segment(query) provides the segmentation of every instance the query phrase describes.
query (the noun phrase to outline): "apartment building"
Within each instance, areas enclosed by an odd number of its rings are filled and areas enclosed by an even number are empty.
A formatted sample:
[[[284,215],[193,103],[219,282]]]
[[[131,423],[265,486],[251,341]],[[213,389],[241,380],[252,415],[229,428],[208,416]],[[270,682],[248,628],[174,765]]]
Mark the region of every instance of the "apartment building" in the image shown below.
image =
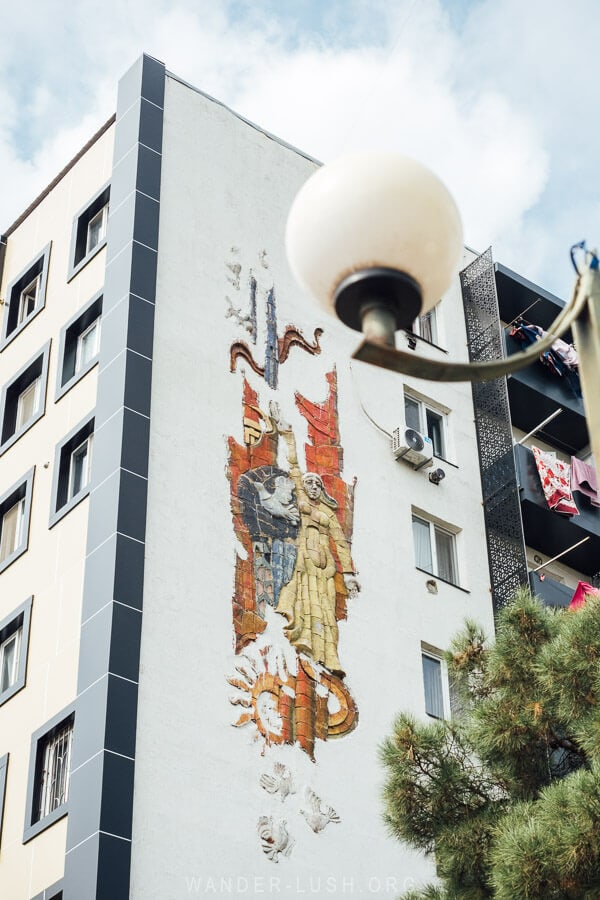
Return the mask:
[[[536,589],[559,581],[564,594],[593,575],[592,541],[598,541],[597,510],[585,508],[576,523],[544,509],[529,469],[528,442],[516,447],[520,481],[516,481],[511,420],[523,436],[544,418],[551,389],[535,385],[546,373],[530,370],[479,395],[466,384],[430,384],[349,361],[358,336],[316,309],[294,283],[285,260],[283,237],[288,208],[317,163],[187,84],[150,56],[142,56],[119,82],[116,114],[3,236],[0,453],[0,895],[16,900],[171,898],[220,894],[377,893],[391,897],[431,877],[433,864],[389,838],[381,821],[379,747],[400,708],[434,719],[452,716],[452,696],[441,654],[467,615],[493,633],[493,611],[529,573],[589,529],[588,557],[577,547],[532,578]],[[502,352],[499,316],[508,324],[538,297],[539,324],[558,301],[483,256],[465,250],[463,272],[432,313],[398,336],[399,344],[433,358],[463,360],[489,351],[486,328]],[[584,457],[587,439],[581,403],[554,384],[561,413],[535,437],[539,444]]]

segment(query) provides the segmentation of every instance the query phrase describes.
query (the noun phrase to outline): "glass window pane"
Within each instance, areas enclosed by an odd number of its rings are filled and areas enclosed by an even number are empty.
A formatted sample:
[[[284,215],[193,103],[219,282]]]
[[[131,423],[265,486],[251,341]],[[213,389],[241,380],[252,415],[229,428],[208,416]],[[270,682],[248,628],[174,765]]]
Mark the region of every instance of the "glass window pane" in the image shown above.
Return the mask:
[[[2,519],[0,538],[0,563],[7,558],[20,546],[24,508],[24,500],[19,500],[14,506],[7,510]]]
[[[418,332],[422,338],[432,343],[437,343],[437,334],[436,313],[435,309],[433,309],[418,318]]]
[[[32,418],[38,412],[40,392],[41,378],[39,375],[18,397],[17,406],[17,410],[16,429],[18,430]]]
[[[15,680],[16,671],[17,643],[17,634],[15,633],[3,643],[0,649],[0,692],[3,692],[13,684]]]
[[[433,569],[429,523],[413,515],[412,524],[416,566],[428,572],[433,573]]]
[[[439,457],[444,457],[443,426],[443,416],[428,409],[427,408],[426,413],[427,434],[431,439],[433,444],[434,454]]]
[[[89,222],[88,226],[87,241],[87,254],[96,247],[105,236],[106,228],[106,221],[107,207],[103,207]]]
[[[457,585],[455,557],[455,538],[452,534],[436,528],[435,535],[437,562],[437,574],[442,578]]]
[[[37,299],[38,291],[41,280],[41,275],[38,275],[22,292],[19,299],[19,306],[17,318],[17,324],[20,324],[34,311]]]
[[[79,336],[77,344],[76,363],[76,372],[82,368],[97,354],[98,348],[99,326],[99,320],[97,320]]]
[[[425,701],[425,709],[427,714],[440,719],[444,718],[444,711],[442,683],[441,661],[423,654],[422,659]]]
[[[71,458],[71,484],[70,497],[73,497],[83,489],[87,483],[87,469],[88,443],[87,441],[74,451]]]
[[[420,403],[412,398],[405,395],[404,399],[405,409],[405,418],[406,426],[420,432],[421,431],[420,412]]]

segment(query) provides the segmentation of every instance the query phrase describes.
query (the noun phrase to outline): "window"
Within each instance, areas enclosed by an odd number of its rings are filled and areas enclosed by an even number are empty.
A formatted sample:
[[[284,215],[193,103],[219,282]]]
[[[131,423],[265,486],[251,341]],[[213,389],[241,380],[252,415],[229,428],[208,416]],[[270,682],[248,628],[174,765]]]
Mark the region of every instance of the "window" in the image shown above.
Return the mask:
[[[38,355],[21,369],[8,385],[3,388],[1,403],[1,431],[0,454],[10,446],[43,415],[44,411],[49,352],[50,342]]]
[[[438,339],[437,316],[437,307],[435,307],[413,321],[411,330],[413,334],[417,335],[427,342],[437,345]]]
[[[20,430],[37,414],[40,405],[41,389],[41,375],[39,375],[18,395],[17,400],[16,429]]]
[[[435,456],[439,458],[445,458],[446,450],[446,415],[428,406],[422,401],[405,393],[404,398],[406,426],[426,435],[431,439]]]
[[[94,420],[93,414],[76,426],[56,448],[54,472],[53,497],[53,505],[50,520],[50,527],[54,524],[89,494],[91,472]]]
[[[75,373],[80,372],[82,368],[88,364],[96,356],[98,352],[100,332],[100,320],[98,317],[86,330],[79,335],[77,339],[75,361]]]
[[[46,286],[51,245],[49,243],[39,256],[22,271],[16,279],[12,281],[7,290],[5,312],[0,346],[2,348],[18,334],[45,305]]]
[[[110,187],[108,184],[76,215],[73,222],[69,279],[75,276],[87,263],[106,243],[109,207]]]
[[[58,371],[57,400],[66,392],[97,363],[100,344],[102,304],[102,294],[97,294],[61,329]]]
[[[16,682],[22,635],[22,627],[18,627],[10,636],[0,643],[0,695],[9,688]]]
[[[74,722],[74,712],[72,704],[32,735],[29,775],[27,791],[25,830],[23,840],[27,841],[64,816],[67,812],[72,741]]]
[[[413,329],[421,338],[431,343],[437,344],[438,337],[437,330],[436,308],[434,307],[415,321]]]
[[[430,573],[451,584],[458,585],[456,554],[456,535],[436,524],[417,515],[413,515],[412,520],[416,567]]]
[[[31,596],[27,601],[0,623],[0,705],[4,703],[25,685],[27,654],[32,601]]]
[[[69,500],[76,496],[89,485],[91,465],[91,456],[93,436],[91,434],[71,453],[70,462],[68,497]]]
[[[72,719],[62,724],[51,732],[40,742],[39,753],[40,765],[36,774],[37,786],[37,801],[34,813],[34,821],[39,821],[67,802],[68,796],[70,761],[73,727]]]
[[[426,652],[422,652],[422,664],[425,704],[425,711],[428,715],[438,719],[444,719],[444,700],[442,670],[442,662],[440,658],[433,656]]]
[[[35,309],[40,291],[42,280],[41,271],[21,292],[19,299],[19,303],[17,315],[17,324],[20,325],[28,318]]]
[[[6,780],[9,755],[6,754],[0,758],[0,838],[1,840],[4,808],[6,784]]]
[[[22,542],[25,513],[25,498],[19,500],[13,505],[3,514],[1,522],[0,541],[0,562],[4,561],[15,552]]]
[[[0,572],[10,564],[27,549],[29,517],[33,476],[33,468],[21,482],[14,486],[0,498]]]
[[[100,242],[105,238],[108,216],[108,202],[90,220],[87,227],[87,231],[86,254],[88,254],[97,247]]]

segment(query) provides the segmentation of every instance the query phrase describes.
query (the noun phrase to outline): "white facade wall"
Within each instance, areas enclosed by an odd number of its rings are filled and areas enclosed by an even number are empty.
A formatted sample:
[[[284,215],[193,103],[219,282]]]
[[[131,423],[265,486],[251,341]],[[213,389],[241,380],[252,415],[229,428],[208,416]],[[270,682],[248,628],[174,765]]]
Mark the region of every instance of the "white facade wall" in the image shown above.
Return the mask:
[[[287,898],[302,893],[381,893],[391,897],[433,875],[433,865],[386,836],[380,798],[383,772],[376,753],[401,708],[424,717],[421,641],[443,650],[466,616],[477,618],[490,634],[493,626],[479,474],[470,386],[406,381],[412,390],[448,413],[448,458],[455,466],[435,461],[447,474],[440,486],[392,457],[389,439],[367,416],[389,433],[403,421],[403,379],[349,360],[359,336],[318,312],[294,284],[284,256],[283,234],[290,201],[316,165],[170,76],[166,79],[159,256],[154,350],[146,559],[135,778],[131,897],[147,900],[225,893],[272,893]],[[236,673],[232,616],[236,551],[244,555],[233,529],[227,466],[227,436],[242,443],[242,369],[264,411],[274,398],[295,431],[303,472],[306,423],[293,403],[295,390],[314,403],[327,399],[326,372],[337,369],[339,426],[346,483],[356,477],[352,554],[361,586],[360,595],[348,600],[348,618],[340,624],[339,651],[349,688],[359,710],[358,727],[338,740],[316,741],[314,763],[298,744],[265,745],[253,725],[233,728],[243,708],[229,702],[236,692],[226,679]],[[320,356],[294,346],[280,370],[276,392],[240,358],[235,373],[229,371],[230,346],[243,339],[259,363],[264,360],[266,295],[274,288],[279,334],[293,324],[312,342],[315,327],[323,328]],[[413,508],[456,530],[461,589],[437,580],[437,594],[426,589],[431,576],[416,569],[410,519]],[[439,307],[439,342],[455,360],[468,358],[458,279]],[[295,846],[276,864],[263,853],[256,826],[261,815],[284,819]],[[341,819],[315,834],[301,815],[308,785]],[[297,790],[283,801],[262,789],[259,778],[279,761],[292,772]],[[257,345],[227,308],[248,312],[250,275],[257,280]],[[257,640],[258,647],[276,644],[294,656],[281,630],[282,617],[269,610],[269,627]],[[417,351],[445,357],[441,350],[420,344]]]

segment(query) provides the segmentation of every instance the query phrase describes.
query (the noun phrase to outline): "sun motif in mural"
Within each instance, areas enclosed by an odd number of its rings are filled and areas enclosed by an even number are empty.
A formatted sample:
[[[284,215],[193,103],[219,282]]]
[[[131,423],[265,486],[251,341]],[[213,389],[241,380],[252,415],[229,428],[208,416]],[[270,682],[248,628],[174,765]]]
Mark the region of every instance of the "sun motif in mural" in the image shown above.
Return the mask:
[[[287,732],[288,706],[294,695],[294,678],[287,673],[284,660],[275,667],[278,671],[269,671],[272,647],[265,647],[259,653],[260,662],[256,663],[249,654],[242,654],[235,666],[237,675],[228,678],[228,683],[239,692],[230,698],[230,702],[246,709],[234,724],[237,728],[252,723],[258,728],[257,738],[261,735],[267,744],[279,744],[290,739]]]

